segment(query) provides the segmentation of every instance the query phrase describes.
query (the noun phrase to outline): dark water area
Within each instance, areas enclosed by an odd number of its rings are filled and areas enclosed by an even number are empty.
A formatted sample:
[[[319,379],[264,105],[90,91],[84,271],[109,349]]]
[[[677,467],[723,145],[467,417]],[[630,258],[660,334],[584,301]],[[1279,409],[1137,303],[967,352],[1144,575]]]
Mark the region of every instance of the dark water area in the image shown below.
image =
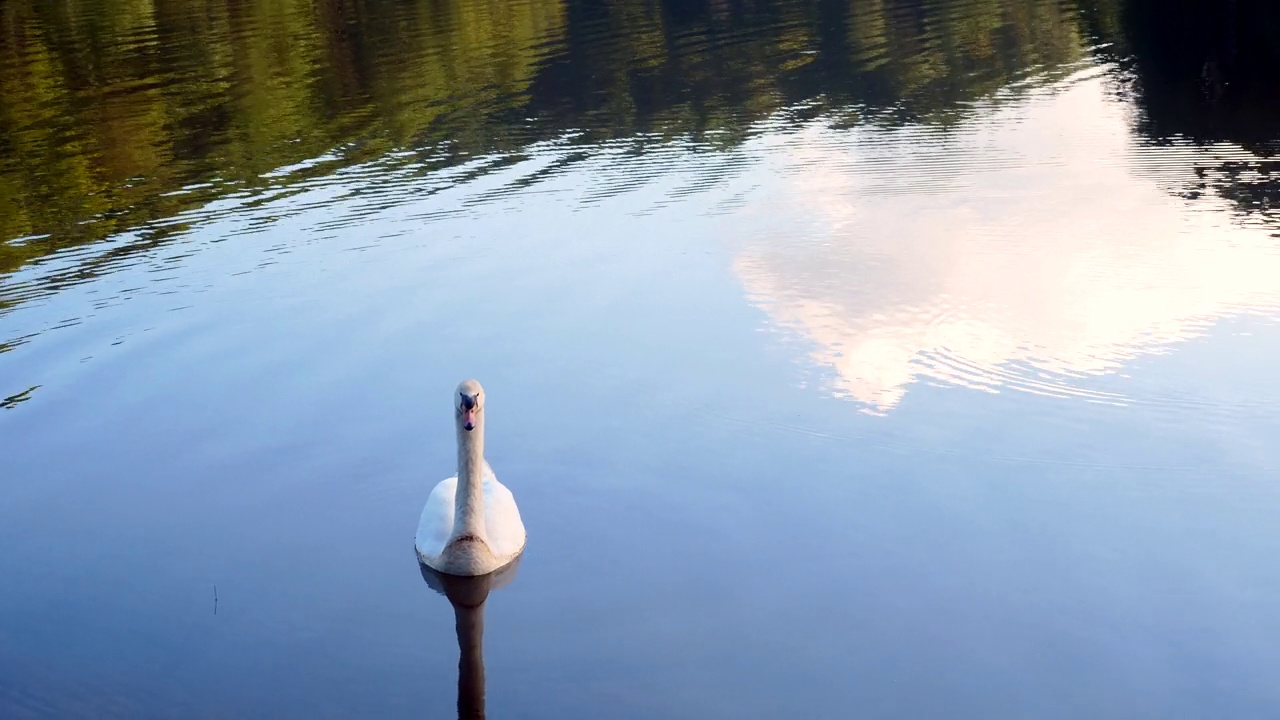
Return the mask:
[[[11,0],[0,11],[0,717],[771,717],[1272,718],[1280,711],[1279,644],[1280,378],[1269,362],[1280,348],[1280,11],[1267,2],[986,0],[611,2],[392,0]],[[517,569],[482,582],[444,580],[418,567],[412,538],[429,489],[456,470],[450,393],[472,375],[487,387],[487,459],[516,497],[530,540]]]

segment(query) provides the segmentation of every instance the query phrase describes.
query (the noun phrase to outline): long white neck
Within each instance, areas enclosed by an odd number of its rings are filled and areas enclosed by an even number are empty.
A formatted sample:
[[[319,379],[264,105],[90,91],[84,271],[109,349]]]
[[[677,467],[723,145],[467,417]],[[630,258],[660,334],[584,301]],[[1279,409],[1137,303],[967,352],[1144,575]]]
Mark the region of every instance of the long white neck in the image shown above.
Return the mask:
[[[459,422],[457,427],[458,443],[458,481],[455,497],[455,514],[454,527],[450,541],[464,536],[471,535],[487,542],[484,524],[483,492],[482,481],[484,469],[484,421],[482,413],[477,413],[474,428],[467,432]]]

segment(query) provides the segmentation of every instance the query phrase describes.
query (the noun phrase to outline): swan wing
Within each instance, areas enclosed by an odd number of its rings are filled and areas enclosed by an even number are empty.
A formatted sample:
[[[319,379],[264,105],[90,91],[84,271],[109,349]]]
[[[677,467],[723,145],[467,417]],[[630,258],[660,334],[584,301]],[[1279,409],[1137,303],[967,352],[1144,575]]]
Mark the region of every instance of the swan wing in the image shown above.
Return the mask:
[[[484,498],[485,520],[485,529],[490,550],[496,558],[504,562],[509,560],[520,554],[526,542],[526,532],[514,497],[510,490],[500,483],[491,469],[487,465],[482,485]]]
[[[454,526],[455,502],[457,478],[451,477],[439,482],[432,491],[423,509],[415,539],[415,547],[423,558],[437,558],[442,552]]]

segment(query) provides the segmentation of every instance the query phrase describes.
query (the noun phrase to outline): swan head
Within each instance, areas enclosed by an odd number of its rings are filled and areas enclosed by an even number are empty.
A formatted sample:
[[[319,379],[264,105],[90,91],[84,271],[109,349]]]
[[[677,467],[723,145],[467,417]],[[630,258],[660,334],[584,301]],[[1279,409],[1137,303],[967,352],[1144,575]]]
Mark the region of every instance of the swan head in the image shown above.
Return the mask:
[[[459,426],[464,430],[470,432],[478,425],[484,405],[484,392],[478,381],[472,380],[467,380],[460,383],[455,394],[455,407]]]

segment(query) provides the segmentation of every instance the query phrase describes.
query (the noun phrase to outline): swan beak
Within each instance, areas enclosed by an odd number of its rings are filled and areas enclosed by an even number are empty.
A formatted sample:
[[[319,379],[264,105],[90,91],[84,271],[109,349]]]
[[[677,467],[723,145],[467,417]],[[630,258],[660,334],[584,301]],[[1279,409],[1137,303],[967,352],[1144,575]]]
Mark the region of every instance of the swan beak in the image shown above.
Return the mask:
[[[475,425],[475,410],[464,410],[462,414],[462,425],[465,430],[470,431],[474,429]]]

